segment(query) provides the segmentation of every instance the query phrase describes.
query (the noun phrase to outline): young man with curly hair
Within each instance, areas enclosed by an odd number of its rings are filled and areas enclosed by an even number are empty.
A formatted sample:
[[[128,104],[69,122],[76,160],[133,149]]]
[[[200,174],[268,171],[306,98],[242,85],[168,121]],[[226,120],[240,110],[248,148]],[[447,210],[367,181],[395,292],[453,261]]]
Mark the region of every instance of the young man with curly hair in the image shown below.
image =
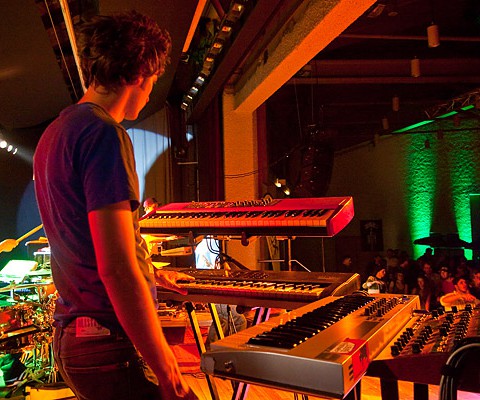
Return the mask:
[[[54,316],[55,322],[54,353],[61,375],[80,400],[135,399],[197,399],[181,375],[175,358],[164,336],[156,311],[156,282],[181,292],[176,280],[190,278],[186,275],[154,270],[144,242],[139,233],[139,189],[130,137],[120,123],[124,120],[135,120],[148,101],[154,84],[163,73],[168,62],[171,43],[169,35],[150,18],[135,11],[111,16],[98,16],[80,26],[78,33],[79,58],[87,90],[79,102],[66,108],[41,136],[34,158],[35,189],[40,212],[50,247],[53,279],[59,295]]]

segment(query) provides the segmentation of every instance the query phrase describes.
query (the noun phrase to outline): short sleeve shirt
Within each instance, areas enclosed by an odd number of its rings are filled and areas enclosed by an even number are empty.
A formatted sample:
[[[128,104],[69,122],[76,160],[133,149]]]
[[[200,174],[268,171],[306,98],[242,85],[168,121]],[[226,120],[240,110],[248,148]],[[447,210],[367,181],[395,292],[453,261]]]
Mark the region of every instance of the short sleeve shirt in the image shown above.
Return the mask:
[[[155,292],[154,279],[147,262],[148,254],[140,234],[138,225],[139,189],[131,140],[123,127],[117,123],[100,107],[90,102],[70,106],[62,111],[57,119],[52,122],[41,137],[34,156],[34,169],[35,191],[40,213],[51,251],[51,263],[53,279],[59,296],[54,317],[58,325],[65,326],[76,316],[90,316],[111,329],[120,328],[104,286],[99,277],[88,220],[88,212],[126,200],[130,201],[136,238],[138,264],[150,285],[153,297]]]

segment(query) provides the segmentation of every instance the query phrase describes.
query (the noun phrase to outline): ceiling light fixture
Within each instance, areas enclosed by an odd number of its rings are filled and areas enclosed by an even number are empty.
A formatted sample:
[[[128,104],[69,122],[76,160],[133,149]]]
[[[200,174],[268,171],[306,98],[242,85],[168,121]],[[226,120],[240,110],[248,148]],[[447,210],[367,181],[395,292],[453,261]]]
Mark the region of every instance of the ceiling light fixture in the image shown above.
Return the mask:
[[[430,48],[434,48],[440,46],[439,28],[436,24],[432,22],[432,24],[427,27],[427,33],[428,45]]]
[[[6,149],[7,152],[14,154],[16,154],[18,150],[14,145],[10,144],[4,139],[0,137],[0,149]]]
[[[399,101],[399,97],[395,95],[392,99],[392,109],[394,112],[398,112],[400,107]]]
[[[416,57],[412,58],[410,64],[411,68],[411,76],[416,78],[421,76],[420,67],[420,60]]]
[[[382,120],[382,126],[383,130],[388,131],[389,129],[389,121],[387,117],[383,117]]]

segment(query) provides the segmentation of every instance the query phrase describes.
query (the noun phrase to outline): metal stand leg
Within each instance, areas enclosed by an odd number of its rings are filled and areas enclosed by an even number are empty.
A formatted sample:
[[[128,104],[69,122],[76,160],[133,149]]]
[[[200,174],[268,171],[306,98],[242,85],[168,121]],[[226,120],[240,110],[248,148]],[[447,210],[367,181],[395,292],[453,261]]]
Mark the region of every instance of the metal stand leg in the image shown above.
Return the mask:
[[[414,393],[414,400],[428,400],[429,396],[428,389],[428,385],[424,384],[414,383],[414,389],[413,387]]]
[[[237,382],[234,387],[234,391],[232,396],[232,400],[242,400],[246,397],[250,384],[243,382]],[[257,325],[257,324],[265,321],[269,319],[270,313],[270,308],[260,307],[256,309],[255,315],[253,321],[253,325]]]
[[[394,380],[392,380],[380,379],[381,393],[381,398],[384,400],[399,400],[398,385],[398,381]]]
[[[215,304],[211,303],[208,303],[208,307],[212,318],[212,323],[214,327],[217,337],[220,340],[224,338],[224,335],[218,315],[218,313]]]
[[[190,321],[192,329],[197,346],[198,352],[199,350],[200,355],[206,352],[205,345],[203,341],[194,306],[191,302],[186,302],[185,305]],[[211,377],[207,375],[205,375],[210,393],[213,400],[220,400],[218,393],[215,383]]]
[[[361,379],[352,389],[344,398],[344,400],[360,400],[361,398]]]

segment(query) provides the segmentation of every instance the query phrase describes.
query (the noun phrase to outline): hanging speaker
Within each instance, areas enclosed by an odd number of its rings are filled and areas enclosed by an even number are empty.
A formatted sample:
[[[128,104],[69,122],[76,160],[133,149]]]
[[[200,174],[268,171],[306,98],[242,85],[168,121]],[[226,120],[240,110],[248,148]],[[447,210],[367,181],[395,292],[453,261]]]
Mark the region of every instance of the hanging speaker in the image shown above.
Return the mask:
[[[296,169],[297,173],[296,179],[291,181],[296,182],[292,193],[292,197],[304,198],[309,197],[325,197],[328,189],[333,168],[334,158],[333,140],[337,131],[316,125],[308,126],[303,145],[299,151],[299,168]]]

